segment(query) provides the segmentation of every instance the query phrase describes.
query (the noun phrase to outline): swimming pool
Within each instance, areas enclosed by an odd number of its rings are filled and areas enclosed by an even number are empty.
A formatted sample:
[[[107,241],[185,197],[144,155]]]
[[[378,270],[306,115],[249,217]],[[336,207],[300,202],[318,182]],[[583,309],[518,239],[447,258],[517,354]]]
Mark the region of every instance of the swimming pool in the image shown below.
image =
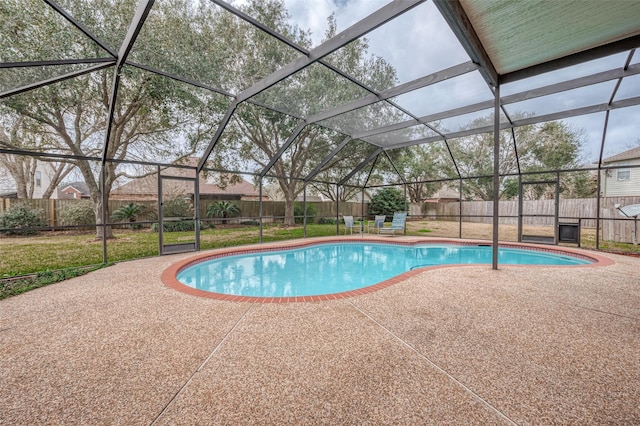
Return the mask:
[[[460,264],[491,264],[493,247],[480,245],[434,244],[403,245],[369,242],[357,243],[334,243],[316,244],[298,248],[225,256],[192,264],[179,270],[176,277],[179,282],[194,289],[221,294],[266,298],[288,298],[343,293],[372,286],[413,270],[430,266]],[[518,248],[499,247],[499,264],[540,265],[566,266],[589,264],[589,260],[564,254]]]

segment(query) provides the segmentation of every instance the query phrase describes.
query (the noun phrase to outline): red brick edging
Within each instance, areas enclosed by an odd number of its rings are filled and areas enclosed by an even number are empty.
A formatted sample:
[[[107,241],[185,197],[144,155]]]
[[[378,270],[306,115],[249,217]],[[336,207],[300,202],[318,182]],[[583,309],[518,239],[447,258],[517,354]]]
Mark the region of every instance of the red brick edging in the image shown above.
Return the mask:
[[[287,249],[300,248],[325,243],[358,242],[363,241],[398,245],[437,244],[449,244],[469,246],[488,243],[483,241],[413,238],[392,241],[383,237],[352,238],[338,237],[327,237],[289,241],[267,245],[236,247],[216,250],[189,258],[175,263],[164,270],[161,276],[161,280],[166,286],[191,295],[213,299],[239,302],[268,303],[314,302],[341,299],[370,293],[385,288],[428,270],[446,267],[467,266],[465,265],[440,265],[423,267],[411,270],[371,286],[339,293],[308,296],[284,297],[256,297],[232,295],[205,291],[187,286],[177,280],[178,273],[184,269],[198,263],[226,256],[266,252]],[[593,253],[586,254],[581,250],[566,248],[547,247],[532,244],[518,243],[499,243],[500,247],[518,248],[567,255],[587,260],[593,263],[583,265],[561,266],[535,265],[510,265],[508,266],[529,267],[598,267],[610,265],[614,263],[612,259]]]

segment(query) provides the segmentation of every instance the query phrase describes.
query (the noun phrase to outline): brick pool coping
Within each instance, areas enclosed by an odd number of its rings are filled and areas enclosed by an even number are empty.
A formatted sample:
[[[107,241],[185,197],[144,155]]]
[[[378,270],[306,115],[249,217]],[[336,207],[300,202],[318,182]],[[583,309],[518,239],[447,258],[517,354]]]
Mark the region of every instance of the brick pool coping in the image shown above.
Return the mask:
[[[192,295],[212,299],[239,302],[262,303],[281,303],[316,302],[348,298],[377,291],[406,280],[425,271],[442,268],[466,266],[479,266],[479,264],[467,265],[440,265],[420,267],[406,272],[376,284],[362,288],[338,293],[320,295],[285,297],[262,297],[231,295],[206,291],[187,286],[177,280],[177,275],[184,269],[202,262],[227,256],[257,253],[300,248],[321,244],[334,243],[373,242],[393,245],[446,244],[467,246],[492,245],[486,241],[475,240],[441,239],[402,237],[376,237],[368,236],[363,238],[345,237],[330,237],[312,238],[259,245],[244,246],[221,249],[217,249],[176,262],[164,270],[161,276],[162,281],[167,287]],[[615,262],[611,259],[591,252],[587,253],[583,250],[564,247],[560,248],[523,243],[500,242],[499,247],[517,248],[572,256],[592,262],[588,264],[578,265],[553,266],[545,265],[508,265],[509,267],[552,268],[570,268],[601,267],[611,265]]]

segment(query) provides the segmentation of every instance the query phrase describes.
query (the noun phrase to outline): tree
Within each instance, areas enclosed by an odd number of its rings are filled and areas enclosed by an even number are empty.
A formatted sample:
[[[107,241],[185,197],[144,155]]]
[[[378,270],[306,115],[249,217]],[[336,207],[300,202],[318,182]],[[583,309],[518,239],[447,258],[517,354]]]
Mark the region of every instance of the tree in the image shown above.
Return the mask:
[[[190,86],[125,65],[121,72],[120,84],[109,139],[104,150],[107,159],[127,159],[151,161],[170,158],[182,158],[196,151],[200,143],[210,138],[216,121],[224,108],[217,97],[208,97]],[[109,160],[103,165],[80,158],[88,156],[102,157],[107,114],[113,78],[113,70],[99,71],[8,98],[4,101],[3,116],[13,113],[33,126],[42,129],[35,134],[47,134],[56,145],[47,148],[47,152],[71,154],[78,157],[68,162],[77,167],[89,189],[95,208],[96,223],[102,223],[103,197],[99,178],[103,174],[107,199],[115,181],[122,176],[129,176],[129,169]],[[20,60],[48,59],[62,57],[87,57],[106,56],[105,52],[92,42],[85,42],[82,35],[67,28],[60,28],[62,18],[50,8],[45,8],[36,16],[19,2],[10,2],[0,9],[0,15],[4,21],[23,27],[8,32],[3,45]],[[159,5],[161,12],[152,15],[141,33],[140,58],[144,59],[146,51],[166,53],[164,57],[184,62],[193,69],[203,66],[203,60],[193,61],[200,56],[202,49],[193,51],[191,58],[177,53],[182,52],[182,42],[193,39],[192,35],[205,23],[214,18],[213,7],[202,5],[194,10],[185,0],[175,0],[168,4]],[[128,23],[138,2],[131,0],[115,2],[101,0],[72,0],[74,17],[96,31],[106,44],[118,49],[122,41],[119,37],[123,32],[111,27],[120,22]],[[112,237],[111,228],[105,227],[106,237]],[[55,44],[49,40],[50,34],[56,34]],[[102,237],[102,227],[98,227],[97,237]]]
[[[407,191],[410,201],[414,203],[420,203],[426,198],[430,197],[442,187],[443,182],[427,182],[434,180],[450,178],[454,177],[450,156],[443,146],[432,143],[425,145],[417,145],[402,149],[394,159],[394,163],[399,170],[403,173],[404,178],[407,182]]]
[[[403,195],[398,189],[391,187],[385,187],[373,196],[369,205],[369,215],[385,215],[391,218],[395,212],[402,211],[406,211],[407,201]]]
[[[356,195],[362,192],[362,188],[355,186],[338,186],[329,182],[339,180],[344,174],[337,173],[336,170],[330,170],[323,176],[326,180],[323,182],[313,182],[311,185],[317,192],[325,196],[332,201],[346,202],[353,200]]]
[[[581,164],[580,149],[582,145],[581,132],[571,128],[563,122],[546,122],[514,129],[517,146],[517,157],[510,131],[500,131],[500,177],[500,198],[510,198],[518,195],[517,180],[503,175],[518,172],[518,164],[522,172],[541,172],[536,176],[536,180],[555,179],[555,174],[541,173],[549,170],[576,168]],[[465,179],[463,183],[463,196],[467,199],[493,200],[493,133],[482,133],[463,138],[450,142],[452,152],[462,176],[488,176],[471,179]],[[476,128],[493,122],[493,116],[489,115],[475,120],[464,128]],[[529,189],[533,198],[540,197],[547,190],[545,185],[532,185]],[[513,120],[528,116],[525,114],[514,114]]]
[[[49,199],[57,187],[71,171],[74,166],[66,161],[48,159],[44,157],[37,158],[23,155],[7,154],[0,154],[0,167],[6,171],[13,183],[19,199],[33,198],[37,181],[36,174],[44,172],[47,176],[48,184],[40,198]],[[4,114],[0,119],[3,127],[0,131],[0,147],[8,149],[30,149],[43,150],[52,145],[48,135],[40,128],[35,129],[33,125],[28,127],[24,118],[14,114]]]
[[[318,192],[333,201],[345,202],[351,200],[362,191],[360,185],[364,184],[364,180],[369,170],[365,166],[366,172],[357,173],[351,180],[353,185],[344,185],[338,186],[332,182],[339,182],[353,170],[364,157],[368,156],[373,147],[362,142],[358,141],[351,141],[329,161],[315,178],[317,181],[311,182],[311,187]],[[325,152],[329,152],[328,148]]]
[[[236,110],[232,121],[227,128],[219,150],[209,159],[217,167],[233,164],[239,169],[246,168],[249,163],[258,171],[263,170],[276,155],[281,147],[299,124],[298,120],[271,110],[253,105],[244,104]],[[315,63],[256,96],[256,101],[303,117],[327,110],[366,95],[366,91],[344,79],[336,79],[336,74],[323,65]],[[292,144],[274,164],[269,172],[267,183],[277,182],[283,194],[285,203],[285,224],[294,224],[294,201],[303,189],[302,178],[330,151],[330,147],[336,146],[345,136],[316,125],[307,125]],[[243,58],[242,67],[234,67],[230,77],[233,87],[246,88],[258,81],[257,77],[267,75],[277,66],[281,67],[299,56],[298,52],[286,47],[253,27],[248,27],[229,19],[224,25],[226,32],[220,35],[233,51],[242,51],[248,48],[253,48],[253,55]],[[327,61],[337,65],[349,74],[374,87],[392,87],[396,80],[395,70],[381,58],[367,56],[368,47],[365,39],[359,39],[330,55]],[[244,12],[269,26],[305,48],[311,48],[308,32],[290,24],[288,14],[282,1],[265,1],[252,0],[242,7]],[[337,31],[334,17],[329,17],[326,39],[333,37]],[[391,110],[385,102],[375,108]]]

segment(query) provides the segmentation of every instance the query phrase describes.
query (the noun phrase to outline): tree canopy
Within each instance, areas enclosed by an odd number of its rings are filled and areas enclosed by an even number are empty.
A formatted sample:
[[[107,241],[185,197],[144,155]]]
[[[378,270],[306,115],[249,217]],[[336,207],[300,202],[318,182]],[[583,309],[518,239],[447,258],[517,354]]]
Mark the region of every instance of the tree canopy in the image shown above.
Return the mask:
[[[53,170],[52,189],[73,167],[86,183],[96,208],[96,223],[101,223],[103,194],[107,198],[119,180],[157,172],[157,168],[137,167],[122,162],[176,163],[189,155],[202,156],[236,95],[300,57],[300,49],[312,49],[310,31],[292,24],[283,0],[250,0],[238,7],[245,13],[300,46],[299,50],[211,2],[172,0],[154,4],[132,48],[127,62],[116,75],[112,66],[2,99],[0,108],[3,130],[0,148],[68,157],[41,157]],[[313,171],[312,189],[334,200],[348,201],[363,185],[406,184],[410,200],[417,203],[433,195],[446,179],[464,178],[464,199],[493,199],[491,177],[493,173],[493,137],[490,133],[384,151],[369,165],[361,164],[382,146],[355,139],[347,141],[334,157],[328,157],[356,127],[370,129],[406,120],[406,114],[385,99],[339,116],[313,119],[315,115],[371,95],[362,85],[378,90],[398,85],[397,71],[383,59],[370,53],[366,36],[357,39],[238,105],[206,165],[213,168],[261,175],[265,185],[277,184],[284,197],[286,222],[293,223],[294,202]],[[44,2],[8,0],[0,8],[4,37],[0,41],[3,62],[12,62],[109,57],[120,49],[137,6],[136,0],[64,0],[59,3],[104,43],[93,42]],[[580,167],[581,133],[561,122],[548,122],[500,132],[501,198],[514,196],[514,181],[508,174]],[[89,65],[79,63],[10,68],[0,75],[3,90],[81,70]],[[578,195],[593,192],[589,175],[576,173],[563,181],[563,191]],[[28,198],[33,162],[22,162],[10,172],[19,177],[22,196]],[[338,34],[335,17],[329,16],[324,41]],[[107,123],[112,92],[117,76],[119,84],[111,121]],[[392,134],[400,140],[411,140],[415,129],[404,128]],[[471,121],[465,128],[477,128],[492,122],[491,115]],[[346,76],[337,75],[331,67],[339,68]],[[534,196],[545,188],[532,187]],[[100,191],[103,176],[106,194]],[[337,189],[336,181],[348,184]]]
[[[293,224],[294,200],[304,187],[303,180],[326,155],[344,139],[345,135],[322,126],[311,124],[306,124],[277,161],[267,168],[302,121],[296,118],[255,105],[244,104],[236,110],[233,120],[225,131],[224,140],[210,158],[211,164],[217,167],[234,166],[238,171],[244,167],[253,167],[255,172],[265,171],[267,179],[277,182],[284,196],[286,223]],[[366,95],[366,91],[344,79],[336,79],[334,73],[323,64],[314,64],[257,95],[255,102],[298,116],[307,116],[330,109]],[[367,84],[374,86],[392,86],[396,80],[395,70],[380,58],[367,55],[367,40],[356,40],[331,55],[330,62],[340,64],[343,71]],[[288,14],[282,2],[273,1],[265,2],[253,0],[242,8],[245,12],[262,22],[268,22],[276,31],[289,37],[300,46],[308,48],[310,44],[308,33],[290,24]],[[264,69],[263,63],[274,63],[283,58],[295,58],[289,47],[274,42],[269,37],[269,43],[260,46],[259,54],[245,59],[243,66],[230,76],[234,86],[242,87],[255,78],[253,70]],[[245,43],[249,36],[243,26],[231,26],[226,38],[229,44]],[[353,149],[349,147],[341,157],[341,166],[351,169],[361,160],[362,151],[355,155],[344,155]],[[329,17],[325,40],[336,35],[336,26],[334,17]],[[341,196],[330,188],[320,184],[315,188],[332,198]],[[336,168],[319,176],[319,180],[326,178],[328,173],[335,177]],[[383,105],[379,108],[383,114],[391,109]],[[324,169],[336,166],[335,160]],[[364,115],[360,119],[371,119]]]
[[[523,172],[535,172],[539,171],[580,168],[582,161],[579,154],[582,143],[581,131],[571,128],[563,122],[554,121],[515,128],[513,134],[509,131],[500,131],[500,198],[512,198],[518,195],[517,178],[507,176]],[[461,174],[464,177],[479,177],[465,180],[463,184],[463,198],[470,199],[493,200],[493,190],[492,177],[493,171],[493,133],[483,133],[459,139],[450,142],[451,150]],[[473,128],[493,121],[493,116],[489,115],[475,120],[466,127]],[[533,187],[539,197],[545,188]],[[544,175],[537,175],[536,180],[544,179]],[[526,117],[522,113],[518,118]]]

